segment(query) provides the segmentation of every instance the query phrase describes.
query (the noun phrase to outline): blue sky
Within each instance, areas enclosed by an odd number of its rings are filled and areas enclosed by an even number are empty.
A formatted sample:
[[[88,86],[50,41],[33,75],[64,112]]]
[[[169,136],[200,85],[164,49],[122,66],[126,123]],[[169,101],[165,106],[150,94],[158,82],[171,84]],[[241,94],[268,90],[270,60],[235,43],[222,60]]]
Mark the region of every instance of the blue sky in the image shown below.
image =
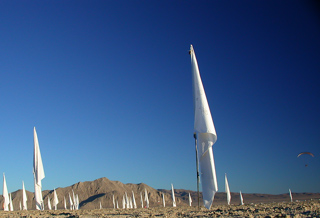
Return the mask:
[[[127,183],[145,183],[155,188],[169,189],[172,182],[175,188],[196,190],[195,152],[193,134],[193,105],[189,45],[193,44],[218,137],[214,151],[219,191],[224,191],[224,174],[227,173],[231,192],[258,193],[286,193],[290,187],[293,192],[320,192],[320,147],[320,102],[320,41],[319,14],[314,5],[301,1],[75,1],[0,1],[0,129],[1,147],[0,172],[5,172],[9,192],[21,189],[23,179],[27,190],[33,191],[32,159],[33,155],[33,126],[37,131],[46,177],[43,181],[43,190],[68,186],[81,181],[90,181],[102,177]],[[314,159],[308,156],[296,157],[302,150],[314,153]]]

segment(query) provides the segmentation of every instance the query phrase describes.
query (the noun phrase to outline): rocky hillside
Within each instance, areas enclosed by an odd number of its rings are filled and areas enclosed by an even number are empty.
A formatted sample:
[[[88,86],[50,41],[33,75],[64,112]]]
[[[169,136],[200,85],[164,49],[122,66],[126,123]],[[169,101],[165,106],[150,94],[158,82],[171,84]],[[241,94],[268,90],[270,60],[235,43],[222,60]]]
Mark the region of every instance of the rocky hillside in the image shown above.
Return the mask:
[[[56,190],[59,202],[58,209],[64,209],[64,196],[66,199],[68,209],[69,207],[69,192],[72,197],[72,190],[79,196],[80,206],[81,209],[95,209],[100,207],[100,201],[103,208],[113,208],[113,195],[118,204],[122,209],[122,199],[126,192],[128,197],[132,197],[132,191],[134,194],[137,207],[141,207],[141,193],[144,198],[145,196],[145,189],[147,190],[150,206],[151,207],[158,207],[162,206],[162,197],[161,192],[143,183],[137,184],[124,184],[118,181],[111,181],[106,178],[101,178],[93,181],[79,182],[66,188],[57,188]],[[22,190],[19,190],[12,193],[13,204],[15,211],[21,207],[19,205],[22,200]],[[27,191],[27,199],[28,197],[27,205],[28,209],[35,209],[34,193]],[[53,190],[45,190],[42,192],[44,200],[45,209],[47,209],[48,196],[53,202]],[[167,205],[172,205],[172,200],[171,193],[165,193],[165,200]],[[188,203],[179,198],[176,200],[178,205],[186,205]],[[3,198],[1,195],[0,200],[1,206],[3,203]],[[145,202],[143,202],[143,203],[145,207]]]

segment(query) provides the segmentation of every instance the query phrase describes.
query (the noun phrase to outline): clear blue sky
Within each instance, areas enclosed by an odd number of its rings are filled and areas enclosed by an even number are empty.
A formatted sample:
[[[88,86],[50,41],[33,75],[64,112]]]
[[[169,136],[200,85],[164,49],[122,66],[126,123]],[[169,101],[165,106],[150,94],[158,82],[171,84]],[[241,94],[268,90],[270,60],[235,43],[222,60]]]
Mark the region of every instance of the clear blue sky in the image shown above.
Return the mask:
[[[293,192],[320,192],[320,115],[320,31],[319,12],[312,3],[303,1],[95,1],[26,1],[2,0],[0,4],[0,142],[1,149],[0,172],[5,172],[9,192],[21,189],[23,179],[27,190],[34,192],[32,169],[33,147],[33,126],[37,130],[46,177],[43,181],[43,190],[69,186],[80,181],[90,181],[102,177],[127,183],[145,183],[155,188],[169,189],[172,182],[175,188],[196,190],[195,152],[193,134],[193,104],[189,45],[193,44],[197,57],[202,78],[218,136],[214,151],[219,191],[224,191],[224,174],[227,173],[231,192],[258,193],[286,193],[290,187]],[[301,151],[311,151],[316,157],[296,157]]]

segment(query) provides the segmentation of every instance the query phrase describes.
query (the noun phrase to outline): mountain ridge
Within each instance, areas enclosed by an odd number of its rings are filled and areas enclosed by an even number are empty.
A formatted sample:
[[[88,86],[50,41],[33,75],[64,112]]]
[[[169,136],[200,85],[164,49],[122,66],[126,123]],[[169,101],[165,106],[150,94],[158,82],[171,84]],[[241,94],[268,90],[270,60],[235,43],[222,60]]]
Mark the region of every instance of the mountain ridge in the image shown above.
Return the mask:
[[[79,196],[80,209],[96,209],[100,208],[100,201],[103,208],[113,208],[113,195],[115,199],[115,202],[118,201],[119,208],[122,208],[122,200],[126,193],[128,197],[132,197],[132,191],[134,194],[136,203],[138,208],[142,208],[141,198],[144,200],[144,195],[145,189],[147,190],[150,206],[151,207],[163,207],[162,202],[162,192],[164,195],[166,207],[172,207],[172,201],[171,190],[161,189],[155,189],[144,183],[135,184],[131,183],[124,184],[119,181],[112,181],[105,177],[103,177],[92,181],[78,182],[72,185],[62,188],[60,187],[55,189],[59,200],[58,209],[64,209],[64,197],[66,198],[67,208],[70,208],[69,199],[69,192],[72,197],[72,191]],[[277,194],[279,195],[254,193],[250,194],[242,193],[244,199],[244,203],[256,203],[277,202],[290,201],[289,194]],[[197,192],[183,189],[175,189],[175,195],[177,206],[189,206],[189,192],[192,198],[192,206],[198,206],[198,201]],[[294,200],[320,199],[320,193],[292,193]],[[16,191],[11,193],[14,209],[19,210],[19,205],[22,200],[22,188]],[[217,192],[214,200],[213,205],[217,205],[226,204],[226,194],[223,192]],[[34,193],[26,190],[27,196],[27,206],[29,210],[35,209]],[[47,209],[48,196],[52,201],[53,197],[53,190],[45,190],[42,191],[45,207]],[[240,204],[239,193],[231,192],[231,204]],[[200,191],[200,205],[202,205],[202,195]],[[3,204],[3,197],[0,195],[0,203]],[[145,200],[142,205],[145,206]]]

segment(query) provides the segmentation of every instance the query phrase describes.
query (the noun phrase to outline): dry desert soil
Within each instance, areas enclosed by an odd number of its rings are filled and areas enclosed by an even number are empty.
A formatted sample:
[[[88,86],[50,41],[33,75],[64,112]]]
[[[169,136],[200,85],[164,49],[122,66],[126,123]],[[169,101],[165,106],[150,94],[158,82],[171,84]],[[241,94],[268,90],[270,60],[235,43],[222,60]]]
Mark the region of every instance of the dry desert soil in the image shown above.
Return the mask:
[[[38,211],[34,210],[24,211],[14,211],[10,212],[4,211],[0,211],[0,217],[28,217],[32,218],[39,217],[53,217],[57,218],[68,217],[91,218],[98,217],[116,217],[120,218],[131,217],[250,217],[254,218],[263,217],[287,217],[285,218],[294,217],[296,218],[301,217],[320,217],[320,199],[310,200],[292,202],[283,202],[263,203],[239,205],[213,205],[210,211],[203,207],[198,208],[197,206],[187,207],[189,206],[175,207],[159,207],[149,208],[127,209],[83,209],[71,211],[69,210],[50,210]]]

